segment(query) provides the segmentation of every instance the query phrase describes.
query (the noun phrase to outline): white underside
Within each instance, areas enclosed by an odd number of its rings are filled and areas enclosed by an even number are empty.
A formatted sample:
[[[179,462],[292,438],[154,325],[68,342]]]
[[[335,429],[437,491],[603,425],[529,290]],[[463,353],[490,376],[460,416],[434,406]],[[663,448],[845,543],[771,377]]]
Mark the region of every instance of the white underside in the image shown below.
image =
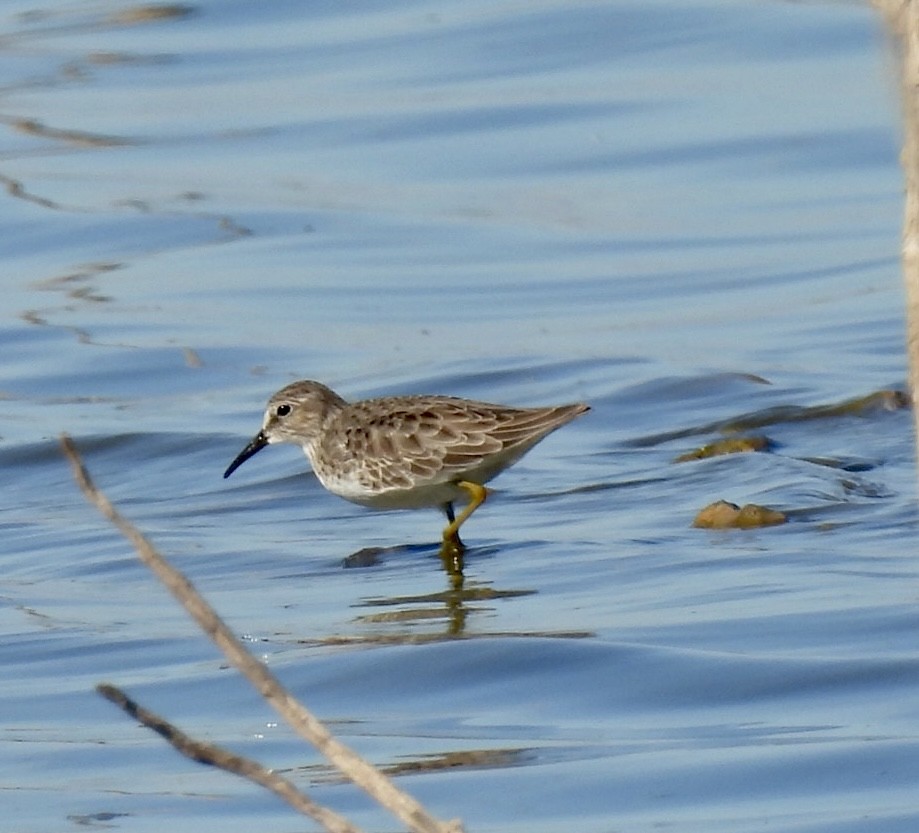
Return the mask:
[[[541,438],[534,438],[532,442],[521,444],[500,454],[491,455],[474,467],[463,470],[443,471],[438,477],[426,482],[417,483],[410,488],[396,488],[379,491],[368,491],[366,485],[353,477],[337,477],[318,470],[313,461],[310,446],[301,446],[321,484],[330,492],[344,499],[363,506],[380,509],[417,509],[429,507],[441,507],[449,503],[467,503],[470,495],[455,483],[460,479],[483,485],[495,477],[525,454]]]
[[[522,455],[527,448],[520,448],[512,455],[491,457],[477,467],[460,471],[442,472],[439,479],[418,483],[410,488],[397,488],[371,492],[356,478],[330,476],[328,472],[319,472],[314,464],[313,469],[323,486],[332,493],[349,501],[363,506],[380,509],[417,509],[429,507],[441,507],[449,503],[467,503],[470,494],[456,484],[456,480],[465,480],[484,485]],[[305,456],[310,457],[309,450],[304,448]]]
[[[359,505],[380,509],[416,509],[430,507],[441,507],[448,503],[468,501],[469,495],[464,490],[452,483],[448,482],[426,486],[417,486],[410,489],[393,489],[369,494],[361,488],[354,489],[354,483],[341,481],[333,482],[322,481],[325,488],[336,495]]]

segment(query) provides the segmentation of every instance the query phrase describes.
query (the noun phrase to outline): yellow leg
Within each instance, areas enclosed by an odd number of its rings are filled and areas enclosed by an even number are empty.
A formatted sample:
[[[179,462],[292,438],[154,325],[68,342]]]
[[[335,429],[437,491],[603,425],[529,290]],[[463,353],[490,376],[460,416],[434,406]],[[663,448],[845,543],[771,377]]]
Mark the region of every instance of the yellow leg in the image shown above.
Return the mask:
[[[462,547],[458,534],[459,528],[468,518],[485,500],[488,494],[485,486],[468,481],[458,481],[457,485],[467,492],[470,498],[469,502],[458,516],[448,524],[443,533],[443,540],[445,544]]]

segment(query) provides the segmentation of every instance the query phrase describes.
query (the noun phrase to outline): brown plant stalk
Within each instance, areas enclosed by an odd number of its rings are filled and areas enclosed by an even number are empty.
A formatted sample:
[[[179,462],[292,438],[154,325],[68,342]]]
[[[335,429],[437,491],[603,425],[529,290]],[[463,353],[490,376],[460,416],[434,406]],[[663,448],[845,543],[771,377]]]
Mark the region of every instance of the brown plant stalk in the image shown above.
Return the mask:
[[[318,822],[329,833],[363,833],[362,830],[334,811],[318,804],[296,788],[292,783],[253,760],[230,752],[216,745],[199,741],[187,735],[165,719],[143,707],[115,686],[108,684],[99,684],[96,689],[99,694],[122,709],[124,712],[161,736],[181,754],[196,762],[215,767],[247,779],[266,788],[284,800],[296,810]]]
[[[86,497],[134,546],[141,561],[157,576],[228,659],[253,685],[265,699],[291,726],[298,734],[310,743],[347,777],[398,818],[414,833],[463,833],[460,820],[444,822],[431,815],[417,800],[394,785],[390,780],[356,752],[335,738],[322,722],[310,712],[288,691],[266,666],[251,655],[214,610],[195,589],[189,580],[163,557],[134,525],[124,518],[92,481],[71,438],[65,434],[60,441],[65,454],[70,461],[75,479]]]
[[[914,405],[919,393],[919,0],[871,0],[873,6],[882,13],[898,47],[903,117],[903,143],[901,158],[905,181],[905,196],[901,254],[906,300],[906,341],[909,372],[909,388],[914,401],[913,409],[917,458],[919,458],[919,409]]]

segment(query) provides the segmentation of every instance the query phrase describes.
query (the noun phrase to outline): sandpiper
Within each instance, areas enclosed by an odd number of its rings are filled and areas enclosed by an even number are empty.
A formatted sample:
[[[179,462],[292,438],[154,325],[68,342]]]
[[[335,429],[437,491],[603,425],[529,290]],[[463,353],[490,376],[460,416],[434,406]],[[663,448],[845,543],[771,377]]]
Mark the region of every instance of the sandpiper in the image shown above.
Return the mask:
[[[357,504],[382,509],[441,507],[449,522],[443,532],[444,546],[462,550],[458,529],[487,498],[486,483],[519,460],[534,445],[555,430],[589,410],[587,404],[518,408],[437,395],[392,396],[350,403],[321,383],[305,380],[286,385],[269,399],[260,431],[230,464],[223,476],[228,478],[238,467],[268,444],[286,442],[301,446],[319,480],[328,491]],[[454,514],[455,501],[467,501],[461,512]]]

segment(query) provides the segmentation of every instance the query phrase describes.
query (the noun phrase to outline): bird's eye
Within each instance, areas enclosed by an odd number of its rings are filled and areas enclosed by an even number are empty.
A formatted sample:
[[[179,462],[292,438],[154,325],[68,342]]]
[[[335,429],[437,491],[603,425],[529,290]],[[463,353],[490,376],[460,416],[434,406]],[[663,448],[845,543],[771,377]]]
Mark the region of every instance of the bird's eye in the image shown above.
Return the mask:
[[[291,410],[291,406],[288,404],[282,404],[277,407],[276,412],[277,416],[281,417],[285,417],[289,414]]]

